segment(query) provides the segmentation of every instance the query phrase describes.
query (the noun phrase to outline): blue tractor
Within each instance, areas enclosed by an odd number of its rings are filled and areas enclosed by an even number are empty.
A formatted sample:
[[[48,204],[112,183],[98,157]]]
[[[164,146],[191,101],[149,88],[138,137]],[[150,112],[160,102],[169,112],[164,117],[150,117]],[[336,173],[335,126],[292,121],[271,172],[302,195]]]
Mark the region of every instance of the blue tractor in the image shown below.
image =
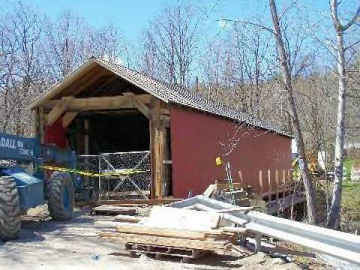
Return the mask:
[[[28,209],[44,204],[47,200],[49,212],[53,219],[62,221],[71,219],[73,214],[74,202],[74,185],[70,174],[62,172],[53,172],[47,181],[45,181],[44,172],[41,168],[43,164],[51,164],[71,168],[75,168],[76,162],[76,156],[74,152],[62,150],[52,146],[41,145],[37,138],[26,138],[10,135],[0,133],[0,239],[4,241],[17,238],[21,227],[21,214],[25,213]],[[32,172],[29,174],[29,165]],[[28,170],[24,168],[26,165]]]

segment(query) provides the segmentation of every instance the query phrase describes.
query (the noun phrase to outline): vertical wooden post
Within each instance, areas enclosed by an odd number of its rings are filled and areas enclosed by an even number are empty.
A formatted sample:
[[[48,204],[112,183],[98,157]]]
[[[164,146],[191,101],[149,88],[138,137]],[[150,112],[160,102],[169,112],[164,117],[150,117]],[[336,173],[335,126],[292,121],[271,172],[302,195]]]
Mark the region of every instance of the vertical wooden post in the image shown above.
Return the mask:
[[[259,170],[259,180],[260,194],[261,200],[263,197],[264,190],[263,183],[262,170]]]
[[[281,172],[283,172],[282,182],[284,186],[286,183],[286,170],[285,169]]]
[[[164,163],[163,165],[164,155],[165,137],[166,135],[165,128],[161,126],[160,118],[161,106],[161,101],[157,99],[153,98],[151,102],[152,104],[151,108],[150,129],[150,147],[151,155],[152,177],[151,194],[151,198],[162,198],[163,192]]]
[[[271,171],[272,170],[268,169],[268,187],[269,201],[271,200],[272,191],[271,180]]]
[[[90,128],[90,123],[88,119],[85,119],[84,122],[84,128],[85,132],[84,139],[84,153],[85,155],[89,155],[90,153],[90,140],[89,136]],[[89,176],[85,176],[84,178],[84,182],[86,186],[88,184],[90,180]]]
[[[275,175],[276,189],[275,188],[276,196],[276,201],[280,200],[279,199],[279,172],[277,168],[275,171]]]
[[[163,164],[163,195],[167,197],[170,193],[170,189],[171,185],[170,186],[171,177],[170,172],[171,172],[170,168],[171,164],[164,164],[164,161]],[[169,136],[168,132],[171,130],[166,128],[166,123],[163,121],[161,121],[161,128],[164,132],[164,136],[163,157],[164,160],[169,160],[171,159],[170,154],[170,145]]]
[[[89,121],[90,120],[86,119],[85,118],[84,123],[85,134],[84,139],[84,153],[85,155],[89,155],[90,153],[90,147],[89,142],[90,144],[89,137]]]
[[[158,145],[157,168],[156,189],[156,193],[157,198],[161,199],[163,197],[164,193],[164,183],[165,169],[164,171],[165,165],[163,164],[165,153],[164,151],[165,147],[165,141],[166,131],[165,129],[161,124],[158,130]]]
[[[238,171],[241,187],[243,188],[247,188],[247,187],[243,185],[245,184],[244,181],[241,170]]]
[[[285,196],[285,192],[287,191],[286,178],[286,171],[284,168],[282,171],[282,188]]]
[[[155,133],[154,122],[150,117],[149,123],[150,141],[150,148],[151,166],[151,178],[150,193],[150,197],[151,199],[155,199],[155,169],[156,171],[155,162]],[[151,112],[151,117],[152,115],[152,110]]]

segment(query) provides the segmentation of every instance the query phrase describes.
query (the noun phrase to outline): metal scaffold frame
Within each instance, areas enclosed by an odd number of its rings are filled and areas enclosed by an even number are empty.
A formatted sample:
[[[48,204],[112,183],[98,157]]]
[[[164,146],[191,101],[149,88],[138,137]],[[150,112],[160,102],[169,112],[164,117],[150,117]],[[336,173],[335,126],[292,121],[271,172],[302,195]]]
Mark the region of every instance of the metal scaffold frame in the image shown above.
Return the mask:
[[[151,175],[150,151],[133,151],[129,152],[102,153],[98,155],[82,155],[78,157],[79,169],[96,175],[98,181],[97,186],[93,185],[98,191],[99,194],[98,199],[109,199],[112,192],[118,192],[119,194],[124,191],[132,192],[133,191],[143,199],[148,199],[148,192],[150,191]],[[84,181],[89,182],[89,177],[85,176]]]

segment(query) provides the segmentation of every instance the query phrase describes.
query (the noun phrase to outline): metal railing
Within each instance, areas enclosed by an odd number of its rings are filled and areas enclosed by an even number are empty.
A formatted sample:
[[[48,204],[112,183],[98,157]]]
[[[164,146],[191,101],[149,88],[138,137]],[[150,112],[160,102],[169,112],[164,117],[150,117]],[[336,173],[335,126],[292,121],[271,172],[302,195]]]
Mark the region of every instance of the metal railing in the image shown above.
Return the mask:
[[[227,213],[222,214],[223,218],[241,226],[258,235],[265,235],[300,245],[321,253],[329,255],[355,264],[360,265],[360,238],[359,236],[338,231],[281,218],[254,211],[250,211],[246,213],[238,211]],[[216,211],[228,209],[234,209],[234,205],[207,198],[203,194],[189,199],[171,204],[170,206],[180,208],[195,205],[203,205],[211,211]]]

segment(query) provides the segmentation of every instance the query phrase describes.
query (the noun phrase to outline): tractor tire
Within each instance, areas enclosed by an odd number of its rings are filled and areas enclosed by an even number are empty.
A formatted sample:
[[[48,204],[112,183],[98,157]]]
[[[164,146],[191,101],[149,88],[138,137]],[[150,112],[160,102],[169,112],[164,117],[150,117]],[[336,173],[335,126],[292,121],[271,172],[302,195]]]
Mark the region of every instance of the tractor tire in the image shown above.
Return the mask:
[[[17,238],[21,228],[20,203],[19,196],[15,180],[11,177],[0,177],[0,239],[3,241],[12,240]]]
[[[55,220],[62,221],[69,220],[73,217],[74,199],[74,190],[73,183],[71,177],[68,173],[58,172],[54,172],[51,176],[48,183],[48,207],[51,217]]]

